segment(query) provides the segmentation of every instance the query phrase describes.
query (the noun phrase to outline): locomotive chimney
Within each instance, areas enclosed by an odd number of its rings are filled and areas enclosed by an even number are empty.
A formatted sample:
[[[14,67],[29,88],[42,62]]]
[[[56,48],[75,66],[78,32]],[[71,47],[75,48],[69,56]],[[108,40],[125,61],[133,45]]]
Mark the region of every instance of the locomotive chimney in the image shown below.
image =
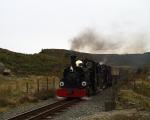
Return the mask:
[[[74,70],[76,66],[76,56],[73,55],[70,57],[71,61],[71,65],[73,68]]]

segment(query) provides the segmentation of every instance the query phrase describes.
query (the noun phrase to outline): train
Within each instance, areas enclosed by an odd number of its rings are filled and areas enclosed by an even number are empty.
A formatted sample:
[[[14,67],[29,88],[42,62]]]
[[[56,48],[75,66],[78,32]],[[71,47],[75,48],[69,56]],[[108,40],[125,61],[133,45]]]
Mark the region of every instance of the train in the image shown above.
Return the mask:
[[[118,78],[119,76],[119,71],[118,69],[105,64],[99,63],[92,60],[86,58],[84,59],[77,59],[77,56],[74,56],[74,55],[70,57],[70,65],[64,69],[63,76],[59,83],[59,87],[56,91],[56,93],[57,97],[70,98],[75,98],[90,97],[90,96],[98,93],[99,92],[112,86]]]

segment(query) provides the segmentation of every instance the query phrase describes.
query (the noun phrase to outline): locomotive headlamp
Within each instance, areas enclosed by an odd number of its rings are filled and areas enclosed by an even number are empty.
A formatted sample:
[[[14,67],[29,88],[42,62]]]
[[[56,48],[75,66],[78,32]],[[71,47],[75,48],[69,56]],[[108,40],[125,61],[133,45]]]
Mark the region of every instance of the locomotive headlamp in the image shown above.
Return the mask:
[[[64,86],[64,82],[60,82],[59,84],[62,88]]]
[[[82,83],[83,88],[84,87],[88,84],[84,81]]]
[[[77,60],[76,62],[76,66],[79,67],[80,67],[81,64],[82,66],[83,62],[81,60]]]

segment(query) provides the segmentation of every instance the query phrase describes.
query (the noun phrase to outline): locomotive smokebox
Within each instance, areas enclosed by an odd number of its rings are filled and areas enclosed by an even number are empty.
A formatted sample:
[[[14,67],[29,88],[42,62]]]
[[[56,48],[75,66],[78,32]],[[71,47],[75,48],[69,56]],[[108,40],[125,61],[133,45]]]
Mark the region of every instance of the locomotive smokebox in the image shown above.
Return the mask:
[[[71,61],[71,65],[74,69],[76,66],[76,56],[73,55],[70,57]]]

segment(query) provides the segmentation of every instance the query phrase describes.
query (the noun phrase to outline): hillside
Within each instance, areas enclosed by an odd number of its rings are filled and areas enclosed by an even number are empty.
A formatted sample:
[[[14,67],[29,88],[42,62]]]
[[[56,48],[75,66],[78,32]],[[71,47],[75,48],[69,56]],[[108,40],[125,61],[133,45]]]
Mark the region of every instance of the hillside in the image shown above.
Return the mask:
[[[127,54],[123,55],[111,54],[93,54],[83,53],[72,51],[61,49],[43,49],[40,53],[34,54],[23,54],[14,52],[4,49],[1,48],[0,51],[0,63],[2,63],[8,68],[15,74],[40,74],[45,75],[54,74],[60,76],[64,67],[69,63],[69,56],[73,54],[79,56],[79,58],[87,57],[88,58],[98,61],[103,61],[103,62],[111,65],[120,66],[125,66],[138,67],[149,66],[150,64],[150,53],[138,54]]]
[[[63,65],[67,63],[65,58],[66,58],[64,53],[63,55],[63,51],[59,51],[61,52],[57,54],[52,54],[54,53],[53,50],[51,54],[40,53],[38,54],[25,54],[17,53],[3,49],[0,49],[0,62],[4,64],[7,68],[11,69],[11,71],[15,74],[38,74],[38,75],[42,74],[47,75],[52,73],[56,74],[60,74],[60,72],[64,66]]]

